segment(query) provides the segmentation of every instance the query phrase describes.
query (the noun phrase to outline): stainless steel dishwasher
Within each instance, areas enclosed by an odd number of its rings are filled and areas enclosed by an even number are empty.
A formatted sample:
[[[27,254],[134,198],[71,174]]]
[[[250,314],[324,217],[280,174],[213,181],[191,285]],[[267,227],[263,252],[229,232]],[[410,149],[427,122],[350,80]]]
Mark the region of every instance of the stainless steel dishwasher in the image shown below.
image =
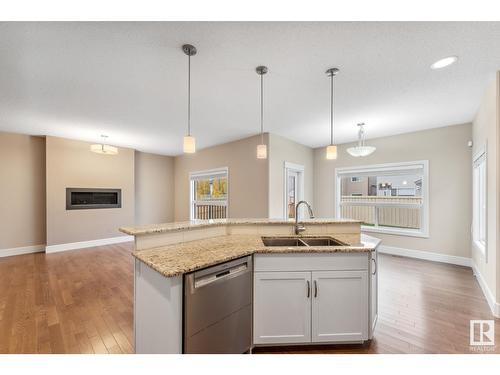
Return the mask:
[[[184,326],[183,349],[184,353],[243,353],[249,351],[251,344],[252,318],[252,256],[247,256],[211,267],[187,274],[184,278]]]

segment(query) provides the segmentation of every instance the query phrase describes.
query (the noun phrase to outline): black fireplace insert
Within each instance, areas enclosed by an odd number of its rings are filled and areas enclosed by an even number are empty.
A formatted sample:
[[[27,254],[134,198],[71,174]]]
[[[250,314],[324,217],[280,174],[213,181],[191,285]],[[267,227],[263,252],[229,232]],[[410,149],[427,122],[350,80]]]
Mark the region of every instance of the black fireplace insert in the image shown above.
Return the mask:
[[[111,189],[89,188],[66,188],[66,210],[85,209],[121,208],[121,189]]]

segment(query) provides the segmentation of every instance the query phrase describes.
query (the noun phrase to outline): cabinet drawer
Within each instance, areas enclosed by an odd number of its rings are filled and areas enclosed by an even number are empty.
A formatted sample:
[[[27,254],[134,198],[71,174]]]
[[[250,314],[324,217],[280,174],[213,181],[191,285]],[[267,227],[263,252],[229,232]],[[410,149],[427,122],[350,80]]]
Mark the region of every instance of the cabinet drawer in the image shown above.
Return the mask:
[[[369,260],[368,253],[296,253],[274,254],[254,254],[254,271],[317,271],[340,270],[368,270]]]

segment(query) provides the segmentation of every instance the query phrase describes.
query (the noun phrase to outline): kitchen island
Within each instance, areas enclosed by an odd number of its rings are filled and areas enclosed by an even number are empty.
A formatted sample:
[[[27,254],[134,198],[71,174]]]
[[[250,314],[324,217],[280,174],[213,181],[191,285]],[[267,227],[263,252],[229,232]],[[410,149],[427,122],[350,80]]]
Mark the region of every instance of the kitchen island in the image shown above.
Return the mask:
[[[380,241],[360,234],[360,222],[351,220],[315,219],[300,222],[306,228],[300,236],[294,236],[294,222],[266,219],[223,219],[217,220],[170,223],[131,228],[120,228],[122,232],[135,236],[134,331],[136,353],[182,353],[186,351],[185,311],[186,295],[184,284],[186,276],[216,265],[234,262],[239,259],[247,259],[252,283],[249,320],[252,325],[251,346],[332,343],[363,342],[372,338],[377,316],[377,294],[376,249]]]

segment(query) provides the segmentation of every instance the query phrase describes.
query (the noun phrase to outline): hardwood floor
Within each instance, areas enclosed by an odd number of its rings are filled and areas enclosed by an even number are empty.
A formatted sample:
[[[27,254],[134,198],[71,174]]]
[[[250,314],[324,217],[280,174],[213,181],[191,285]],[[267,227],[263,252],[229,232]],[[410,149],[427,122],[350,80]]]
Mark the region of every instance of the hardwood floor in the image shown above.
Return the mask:
[[[133,244],[127,243],[46,255],[42,253],[0,258],[0,353],[133,353],[133,263],[130,254]],[[353,345],[310,347],[278,347],[256,348],[255,353],[471,353],[469,346],[469,319],[494,319],[470,268],[448,265],[404,258],[381,255],[379,259],[379,318],[374,340],[366,345]],[[493,352],[500,353],[500,319],[495,321],[497,346],[491,348]]]
[[[131,255],[132,245],[122,244],[51,254],[41,253],[0,258],[0,353],[133,353],[133,264]]]

